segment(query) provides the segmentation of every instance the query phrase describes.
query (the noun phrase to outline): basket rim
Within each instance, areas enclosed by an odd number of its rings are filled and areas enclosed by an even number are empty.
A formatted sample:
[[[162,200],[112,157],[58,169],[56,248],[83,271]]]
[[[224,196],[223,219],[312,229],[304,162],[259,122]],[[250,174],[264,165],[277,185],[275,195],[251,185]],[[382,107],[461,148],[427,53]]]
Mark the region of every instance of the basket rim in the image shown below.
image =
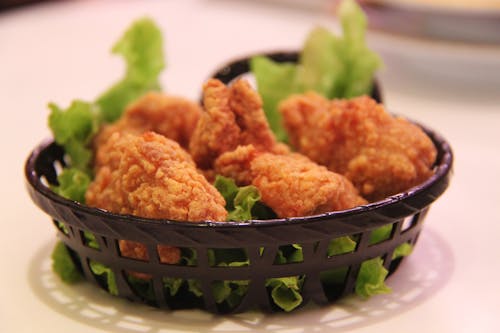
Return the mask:
[[[68,208],[74,211],[79,211],[94,216],[107,219],[138,224],[148,223],[147,224],[180,226],[191,228],[212,228],[221,229],[267,227],[285,225],[298,225],[328,219],[341,219],[345,217],[350,217],[386,208],[412,199],[419,194],[427,190],[438,183],[445,182],[444,186],[434,200],[448,187],[449,182],[447,178],[452,173],[453,153],[450,145],[441,135],[427,127],[414,122],[430,136],[438,151],[437,161],[434,167],[435,171],[426,181],[407,190],[378,201],[345,210],[335,211],[302,217],[280,218],[263,220],[229,221],[216,221],[208,220],[196,222],[166,219],[156,219],[140,217],[134,215],[113,213],[103,209],[93,207],[62,197],[54,192],[42,182],[36,170],[35,166],[42,153],[52,145],[58,145],[52,138],[45,139],[32,150],[25,163],[25,179],[28,190],[32,190],[50,201]]]

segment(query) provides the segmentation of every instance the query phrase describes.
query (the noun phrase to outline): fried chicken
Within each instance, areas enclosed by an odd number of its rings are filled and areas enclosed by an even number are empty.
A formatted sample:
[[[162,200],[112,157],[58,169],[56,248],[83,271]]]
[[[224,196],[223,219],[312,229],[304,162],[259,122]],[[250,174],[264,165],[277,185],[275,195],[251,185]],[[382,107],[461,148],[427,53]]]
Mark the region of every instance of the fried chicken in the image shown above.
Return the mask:
[[[331,170],[342,174],[351,180],[362,196],[371,201],[376,201],[405,190],[422,182],[433,173],[432,166],[436,158],[436,149],[429,137],[417,126],[404,119],[394,117],[385,111],[382,105],[367,96],[346,100],[328,100],[313,92],[305,94],[293,96],[282,102],[279,107],[292,146],[308,157]]]
[[[194,163],[189,154],[173,141],[153,132],[147,132],[141,135],[137,135],[115,132],[110,139],[113,140],[112,156],[97,171],[94,181],[90,184],[86,193],[86,203],[90,206],[108,210],[115,213],[128,214],[149,218],[160,218],[192,222],[208,220],[219,221],[225,221],[227,216],[224,199],[214,187],[197,171]],[[120,245],[122,256],[145,260],[149,258],[146,248],[140,243],[121,240]],[[159,245],[160,262],[169,263],[176,263],[180,258],[180,250],[169,246]]]
[[[285,145],[278,143],[267,122],[262,106],[262,101],[260,97],[245,80],[239,79],[229,87],[225,85],[220,81],[215,79],[209,79],[204,86],[203,102],[205,111],[199,121],[191,139],[189,150],[199,168],[204,169],[211,169],[216,158],[225,152],[234,150],[237,146],[252,144],[257,150],[279,153],[285,153],[289,151]]]
[[[224,200],[214,187],[196,170],[195,165],[188,153],[183,150],[177,143],[153,132],[147,132],[139,136],[128,134],[121,134],[114,144],[114,151],[120,158],[118,165],[103,165],[98,171],[94,180],[89,187],[86,194],[86,201],[88,205],[109,210],[116,213],[135,215],[148,218],[162,218],[187,221],[200,221],[205,220],[224,221],[226,212],[224,208],[225,204]]]
[[[94,144],[96,155],[94,164],[97,168],[101,165],[106,163],[107,156],[112,149],[113,145],[110,139],[115,132],[134,134],[141,134],[148,131],[153,131],[179,143],[183,148],[187,149],[191,136],[202,113],[201,107],[195,103],[180,97],[168,96],[161,93],[151,92],[146,94],[128,106],[121,118],[114,123],[103,126],[94,140]]]
[[[296,154],[279,155],[260,151],[251,145],[239,147],[233,151],[221,155],[215,162],[215,171],[219,174],[232,178],[241,185],[251,184],[257,187],[261,195],[262,202],[271,208],[280,218],[305,216],[338,210],[348,209],[366,203],[364,199],[360,197],[351,182],[344,177],[328,170],[324,167],[318,165],[302,155]]]

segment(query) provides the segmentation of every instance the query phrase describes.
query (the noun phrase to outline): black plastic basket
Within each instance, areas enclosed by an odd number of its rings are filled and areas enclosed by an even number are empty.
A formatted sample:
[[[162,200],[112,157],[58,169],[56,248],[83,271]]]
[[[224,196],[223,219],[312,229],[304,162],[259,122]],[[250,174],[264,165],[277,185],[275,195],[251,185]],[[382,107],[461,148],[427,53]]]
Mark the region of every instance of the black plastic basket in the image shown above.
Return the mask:
[[[210,221],[197,223],[177,221],[148,219],[125,215],[120,215],[89,207],[61,197],[50,190],[49,184],[56,184],[58,168],[64,164],[64,150],[52,141],[43,143],[34,149],[24,165],[28,192],[35,204],[51,216],[58,231],[58,235],[70,251],[75,262],[87,280],[107,289],[106,281],[92,271],[91,262],[98,262],[110,268],[114,274],[118,296],[162,308],[199,307],[215,313],[240,312],[255,308],[265,311],[279,310],[273,303],[266,285],[267,279],[280,277],[301,276],[303,282],[301,292],[303,299],[302,306],[312,301],[318,304],[326,304],[353,292],[357,277],[362,263],[372,258],[381,257],[390,275],[395,271],[403,258],[393,259],[392,255],[395,248],[404,243],[415,244],[430,206],[446,189],[450,181],[453,157],[451,149],[446,140],[430,129],[422,126],[423,130],[430,136],[438,151],[434,174],[425,182],[404,192],[373,203],[347,210],[306,217],[269,220],[219,223]],[[248,289],[237,306],[230,308],[216,302],[213,292],[213,286],[216,281],[248,281]],[[160,263],[157,245],[169,245],[196,252],[197,261],[195,265],[176,265]],[[210,252],[219,249],[234,250],[246,253],[250,265],[238,267],[211,266],[208,259]],[[195,297],[186,293],[171,297],[165,289],[163,278],[177,278],[198,281],[203,296]],[[119,240],[130,240],[145,244],[149,254],[149,261],[138,260],[120,256]],[[303,253],[303,260],[289,264],[276,264],[275,257],[279,250],[292,244],[301,244]],[[327,248],[331,241],[341,236],[349,236],[356,241],[355,251],[328,257]],[[130,272],[139,272],[149,275],[147,282],[148,294],[130,285]],[[345,275],[342,282],[335,285],[326,285],[321,277],[323,273],[336,269],[344,269]],[[375,244],[369,243],[372,230],[391,225],[390,238]],[[236,76],[234,68],[223,69],[227,82]],[[95,244],[89,244],[88,233],[93,235]]]

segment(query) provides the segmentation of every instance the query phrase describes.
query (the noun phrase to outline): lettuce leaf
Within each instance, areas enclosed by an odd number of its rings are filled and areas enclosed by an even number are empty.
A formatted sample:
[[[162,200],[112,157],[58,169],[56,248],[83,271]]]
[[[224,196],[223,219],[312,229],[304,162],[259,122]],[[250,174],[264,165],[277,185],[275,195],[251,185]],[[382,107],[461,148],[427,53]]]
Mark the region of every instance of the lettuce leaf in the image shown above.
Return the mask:
[[[388,239],[391,237],[392,229],[392,224],[388,224],[378,228],[372,231],[369,242],[370,245],[378,243]],[[392,258],[393,260],[401,257],[408,256],[412,252],[413,246],[408,243],[402,243],[395,248],[393,252]]]
[[[98,110],[94,104],[75,99],[67,109],[62,109],[53,103],[48,104],[51,111],[48,120],[48,124],[53,134],[55,141],[60,145],[64,147],[66,153],[69,158],[69,164],[73,167],[86,173],[90,173],[90,164],[92,157],[92,151],[88,146],[91,140],[98,130],[99,126],[99,119]]]
[[[282,126],[281,117],[278,111],[278,106],[281,101],[292,94],[301,93],[312,90],[330,99],[335,98],[348,98],[365,94],[370,94],[376,69],[380,67],[382,63],[380,57],[368,48],[365,41],[366,17],[359,5],[354,0],[344,0],[339,7],[338,15],[340,20],[343,32],[342,36],[335,36],[324,28],[319,27],[311,31],[307,37],[300,55],[298,64],[286,63],[278,63],[261,56],[254,57],[250,63],[250,68],[256,79],[258,91],[262,97],[264,110],[269,121],[271,128],[279,140],[286,141],[286,133]]]
[[[341,22],[343,33],[342,58],[345,64],[345,80],[338,91],[334,90],[329,98],[336,97],[343,97],[348,98],[370,93],[373,83],[374,72],[383,64],[381,58],[367,47],[365,39],[365,35],[367,23],[367,18],[358,4],[353,0],[344,0],[339,8],[339,17]]]
[[[281,115],[278,111],[278,104],[287,97],[293,94],[301,91],[300,87],[297,81],[297,65],[289,63],[277,63],[263,56],[255,56],[250,61],[250,67],[255,77],[257,83],[258,91],[262,98],[264,111],[266,115],[269,125],[279,141],[286,141],[287,134],[282,125]]]
[[[66,283],[71,284],[81,281],[82,277],[81,273],[77,267],[74,263],[69,251],[66,246],[63,242],[60,241],[56,243],[51,255],[52,263],[52,268],[55,273],[60,277],[62,281]]]
[[[278,249],[274,262],[274,264],[283,264],[299,262],[303,262],[303,255],[302,246],[299,244],[288,244],[290,245],[280,246]]]
[[[57,143],[63,147],[69,159],[68,169],[76,169],[66,173],[63,172],[58,178],[59,185],[52,188],[56,193],[70,199],[84,203],[82,194],[86,191],[88,184],[86,180],[74,185],[67,181],[71,177],[83,180],[82,174],[77,171],[80,171],[87,174],[89,178],[93,178],[91,164],[93,153],[89,144],[103,122],[112,122],[120,117],[127,104],[136,99],[149,90],[160,90],[159,75],[165,66],[164,61],[162,35],[160,30],[151,19],[143,18],[133,22],[111,51],[124,57],[126,64],[126,72],[123,78],[104,93],[99,96],[95,102],[87,102],[79,100],[73,101],[68,108],[63,109],[53,103],[48,104],[51,111],[48,120],[49,126]]]
[[[268,219],[277,217],[271,209],[260,202],[261,197],[259,191],[255,186],[251,185],[240,187],[237,186],[233,179],[218,175],[217,174],[214,184],[214,186],[224,198],[226,203],[225,207],[228,212],[227,221],[244,221],[254,219]]]
[[[115,275],[111,268],[105,265],[95,261],[91,260],[89,262],[89,266],[92,272],[96,275],[102,277],[105,282],[107,288],[109,293],[113,295],[118,295],[118,290],[116,282]]]
[[[330,257],[336,255],[344,254],[346,253],[353,252],[355,249],[357,244],[356,243],[351,237],[347,236],[343,236],[331,240],[327,249],[327,256]]]
[[[392,259],[396,259],[402,257],[407,256],[412,253],[413,247],[411,244],[407,243],[403,243],[396,247],[393,253]]]
[[[251,186],[245,186],[239,189],[233,201],[234,209],[228,213],[228,220],[239,221],[243,221],[252,219],[252,209],[254,206],[261,198],[260,194],[258,190],[255,186],[249,185]]]
[[[182,286],[185,281],[184,279],[180,278],[163,278],[162,280],[164,288],[169,291],[170,296],[175,296],[178,292]]]
[[[51,187],[53,191],[59,195],[68,199],[76,201],[81,203],[85,203],[85,193],[87,188],[91,181],[91,177],[86,173],[76,168],[67,168],[62,171],[58,178],[59,185]]]
[[[304,277],[302,276],[293,276],[287,277],[273,278],[266,280],[266,285],[270,290],[271,299],[272,299],[274,303],[286,312],[290,312],[301,304],[303,300],[301,293]]]
[[[379,257],[377,257],[372,259],[364,261],[361,265],[356,282],[355,287],[355,293],[359,296],[363,298],[368,298],[377,294],[381,294],[390,293],[391,289],[385,284],[385,279],[388,273],[387,269],[383,265],[383,260]]]
[[[123,56],[127,66],[125,75],[122,80],[116,83],[96,100],[96,104],[99,105],[104,121],[108,122],[112,122],[118,119],[121,115],[127,104],[136,99],[148,91],[160,89],[159,76],[165,65],[164,60],[162,35],[160,30],[152,20],[148,18],[143,18],[134,22],[112,49],[112,53]]]
[[[241,301],[248,291],[248,287],[250,282],[247,280],[219,280],[212,283],[212,290],[214,297],[215,302],[219,304],[226,304],[229,309],[231,309],[235,307],[241,303]]]
[[[362,262],[357,278],[355,286],[355,293],[362,298],[368,298],[377,294],[391,293],[391,289],[384,283],[388,273],[387,269],[383,265],[383,260],[379,257]],[[347,253],[354,251],[357,243],[348,236],[344,236],[335,239],[330,242],[327,253],[329,257],[340,254]],[[322,275],[323,283],[329,285],[338,284],[343,282],[347,273],[347,267],[341,267],[337,269],[329,271]],[[389,238],[392,230],[392,225],[391,224],[375,229],[371,234],[369,244],[374,244],[380,242]],[[411,252],[411,244],[405,243],[398,246],[393,253],[392,259],[407,255]]]

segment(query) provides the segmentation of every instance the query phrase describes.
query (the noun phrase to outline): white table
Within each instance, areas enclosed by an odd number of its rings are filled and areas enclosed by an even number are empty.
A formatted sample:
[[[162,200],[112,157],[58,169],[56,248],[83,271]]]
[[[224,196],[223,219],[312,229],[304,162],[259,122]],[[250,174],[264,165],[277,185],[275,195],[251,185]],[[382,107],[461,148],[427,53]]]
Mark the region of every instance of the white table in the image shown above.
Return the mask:
[[[434,127],[451,142],[455,155],[455,173],[449,190],[433,205],[414,253],[387,282],[395,290],[391,295],[375,297],[365,303],[351,297],[336,305],[320,308],[310,306],[292,315],[265,315],[253,313],[226,317],[215,317],[206,313],[189,311],[166,312],[112,298],[86,283],[72,288],[61,283],[51,272],[49,256],[55,241],[55,233],[48,218],[30,201],[24,187],[23,164],[30,150],[49,134],[46,124],[49,100],[65,106],[75,97],[90,100],[120,76],[123,67],[120,59],[109,54],[110,47],[132,20],[145,15],[153,17],[164,31],[168,67],[162,76],[162,82],[168,92],[196,99],[203,82],[218,65],[235,57],[257,51],[298,48],[309,30],[318,23],[336,30],[336,24],[328,12],[318,10],[323,4],[308,8],[261,1],[102,1],[92,0],[47,3],[0,13],[0,65],[1,151],[4,157],[0,174],[2,212],[0,294],[0,332],[254,332],[273,329],[277,332],[488,332],[500,332],[500,244],[500,215],[497,208],[500,204],[500,51],[471,49],[466,46],[456,48],[425,42],[410,42],[370,33],[370,44],[382,52],[386,65],[379,75],[388,109]],[[467,68],[464,64],[470,60],[478,69]]]

